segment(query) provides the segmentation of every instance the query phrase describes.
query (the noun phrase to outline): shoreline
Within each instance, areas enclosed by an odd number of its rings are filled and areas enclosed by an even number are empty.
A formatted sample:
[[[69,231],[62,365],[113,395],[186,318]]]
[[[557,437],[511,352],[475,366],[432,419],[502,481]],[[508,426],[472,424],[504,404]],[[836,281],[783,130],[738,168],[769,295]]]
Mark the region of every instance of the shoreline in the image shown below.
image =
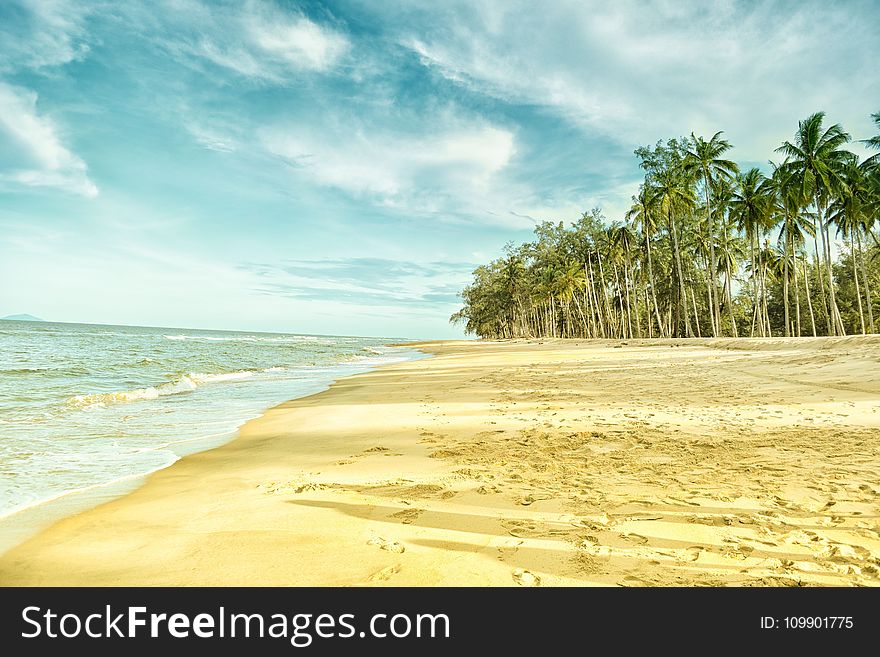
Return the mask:
[[[273,408],[284,403],[323,392],[337,380],[376,369],[386,364],[366,364],[359,366],[356,362],[348,365],[356,370],[352,373],[342,372],[329,379],[312,381],[306,387],[306,392],[266,406],[258,413],[242,419],[234,429],[217,434],[203,435],[182,439],[155,448],[168,448],[173,458],[169,463],[141,472],[128,473],[106,481],[86,484],[56,493],[49,497],[33,501],[0,515],[0,556],[57,522],[94,508],[124,496],[144,485],[152,475],[168,468],[190,455],[218,448],[236,439],[242,426],[260,417]],[[383,345],[401,350],[410,350],[406,360],[418,359],[425,356],[414,354],[419,350],[410,348],[407,342]],[[362,358],[374,358],[373,354]],[[392,360],[390,365],[400,361]]]
[[[55,523],[0,557],[0,585],[726,585],[878,585],[879,417],[878,337],[829,339],[559,340],[407,343],[434,357],[389,365],[334,381],[327,390],[280,404],[242,426],[233,441],[190,455],[151,475],[135,491]]]

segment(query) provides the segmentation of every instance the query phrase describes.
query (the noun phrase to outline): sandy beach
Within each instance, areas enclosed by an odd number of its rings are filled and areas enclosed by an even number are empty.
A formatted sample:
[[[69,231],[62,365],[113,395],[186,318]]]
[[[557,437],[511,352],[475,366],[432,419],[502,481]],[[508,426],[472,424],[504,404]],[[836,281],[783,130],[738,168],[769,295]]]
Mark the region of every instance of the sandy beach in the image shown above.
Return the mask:
[[[280,405],[245,425],[237,438],[223,447],[189,456],[152,476],[133,493],[59,522],[0,557],[0,582],[4,585],[298,585],[365,586],[752,585],[880,585],[880,337],[849,338],[631,341],[451,342],[421,345],[433,358],[393,365],[338,381],[328,391]]]

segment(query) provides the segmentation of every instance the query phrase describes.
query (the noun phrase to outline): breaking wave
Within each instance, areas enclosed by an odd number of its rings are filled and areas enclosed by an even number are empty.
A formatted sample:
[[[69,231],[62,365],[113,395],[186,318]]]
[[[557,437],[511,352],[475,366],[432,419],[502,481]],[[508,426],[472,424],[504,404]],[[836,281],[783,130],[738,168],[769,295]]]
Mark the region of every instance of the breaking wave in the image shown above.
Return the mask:
[[[188,393],[205,384],[240,380],[252,377],[255,373],[251,371],[238,371],[234,372],[214,374],[189,373],[169,382],[153,386],[124,391],[78,395],[69,399],[67,403],[71,406],[79,408],[101,407],[113,404],[155,399],[160,397]]]

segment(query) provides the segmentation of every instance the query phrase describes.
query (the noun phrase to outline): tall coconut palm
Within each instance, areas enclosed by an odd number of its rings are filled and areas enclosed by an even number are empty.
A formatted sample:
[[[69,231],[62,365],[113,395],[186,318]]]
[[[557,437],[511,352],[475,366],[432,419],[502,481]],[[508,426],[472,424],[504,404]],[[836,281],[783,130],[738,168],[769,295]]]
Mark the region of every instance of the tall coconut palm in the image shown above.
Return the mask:
[[[861,331],[865,335],[866,327],[864,309],[862,302],[858,266],[860,259],[860,235],[872,219],[868,214],[868,199],[869,189],[866,177],[866,169],[858,164],[854,155],[843,169],[842,173],[845,183],[829,206],[829,222],[836,226],[838,234],[849,239],[850,250]],[[873,311],[871,306],[870,289],[867,285],[866,275],[863,279],[866,294],[869,320],[868,325],[870,332],[874,333]]]
[[[823,285],[827,285],[831,329],[832,335],[845,335],[845,329],[837,306],[832,267],[830,241],[826,211],[832,193],[845,186],[840,173],[853,155],[840,147],[851,139],[839,124],[834,124],[823,131],[824,112],[818,112],[800,122],[794,142],[786,141],[776,150],[788,158],[785,166],[797,174],[803,195],[812,199],[817,213],[817,227],[822,239],[826,274]]]
[[[795,175],[789,168],[771,163],[774,169],[773,174],[769,181],[768,189],[772,195],[771,202],[772,219],[779,228],[778,244],[783,254],[782,261],[783,265],[781,274],[783,283],[784,313],[784,335],[788,338],[791,334],[790,303],[790,280],[795,279],[795,292],[797,296],[797,272],[795,252],[800,249],[805,240],[805,235],[814,235],[814,231],[807,217],[799,211],[806,204]],[[798,320],[796,324],[800,337],[800,309],[798,304],[797,308]]]
[[[512,333],[516,335],[528,337],[530,332],[526,320],[526,316],[522,299],[523,280],[525,273],[525,268],[521,257],[517,254],[512,253],[501,261],[501,285],[509,300],[508,304],[510,315],[509,322]],[[515,327],[518,321],[520,327]]]
[[[706,221],[708,230],[709,261],[709,272],[710,276],[709,287],[710,311],[713,317],[712,324],[715,338],[720,328],[720,303],[715,278],[716,266],[715,243],[715,230],[711,199],[711,191],[716,180],[721,177],[732,178],[738,171],[738,167],[733,161],[722,158],[723,154],[731,148],[731,144],[726,140],[720,138],[724,131],[719,131],[708,141],[691,133],[690,148],[685,152],[684,166],[699,173],[702,180],[705,202]]]
[[[761,237],[769,226],[770,206],[766,185],[767,181],[763,174],[755,167],[737,176],[735,189],[730,206],[731,216],[737,226],[745,235],[749,243],[750,261],[750,270],[752,274],[752,298],[753,302],[751,335],[753,336],[762,308],[760,299],[761,283],[759,276],[760,269],[757,265],[758,245]],[[764,322],[760,322],[761,335],[764,335]]]
[[[652,241],[657,229],[657,210],[652,201],[652,194],[647,185],[640,185],[639,193],[631,198],[633,203],[625,218],[636,226],[641,226],[642,240],[645,251],[646,264],[650,288],[650,297],[655,315],[659,333],[663,335],[663,325],[660,315],[657,299],[652,256]]]
[[[724,270],[724,286],[723,303],[726,305],[730,322],[732,337],[738,337],[738,332],[734,310],[732,290],[733,273],[737,268],[739,259],[745,255],[740,241],[732,233],[728,216],[734,192],[732,181],[725,178],[716,179],[713,193],[715,201],[715,210],[719,228],[718,233],[719,271]]]
[[[676,167],[668,166],[655,173],[652,192],[651,203],[656,204],[660,213],[666,220],[672,243],[673,272],[675,281],[674,302],[673,333],[678,336],[681,317],[684,316],[685,333],[687,337],[693,337],[687,306],[687,298],[682,263],[678,223],[678,217],[693,208],[696,204],[692,188],[684,171]]]

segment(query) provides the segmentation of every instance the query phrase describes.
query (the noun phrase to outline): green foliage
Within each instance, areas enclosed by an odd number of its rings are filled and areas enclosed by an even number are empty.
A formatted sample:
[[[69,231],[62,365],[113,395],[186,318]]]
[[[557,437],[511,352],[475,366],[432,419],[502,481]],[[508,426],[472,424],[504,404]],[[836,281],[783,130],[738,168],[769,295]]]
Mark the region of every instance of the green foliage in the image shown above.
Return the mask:
[[[732,148],[720,131],[707,140],[694,134],[634,150],[645,178],[623,220],[609,222],[596,207],[570,223],[545,221],[536,226],[534,240],[521,245],[507,244],[502,258],[475,269],[473,282],[462,291],[463,307],[450,320],[464,323],[466,331],[487,338],[548,337],[615,337],[833,335],[873,331],[875,315],[880,323],[880,238],[877,233],[880,204],[880,157],[861,161],[843,147],[851,138],[838,124],[823,128],[824,113],[819,112],[800,122],[794,138],[776,149],[786,157],[767,178],[757,167],[744,172],[724,155]],[[880,135],[862,141],[880,149]],[[872,116],[880,128],[880,112]]]

